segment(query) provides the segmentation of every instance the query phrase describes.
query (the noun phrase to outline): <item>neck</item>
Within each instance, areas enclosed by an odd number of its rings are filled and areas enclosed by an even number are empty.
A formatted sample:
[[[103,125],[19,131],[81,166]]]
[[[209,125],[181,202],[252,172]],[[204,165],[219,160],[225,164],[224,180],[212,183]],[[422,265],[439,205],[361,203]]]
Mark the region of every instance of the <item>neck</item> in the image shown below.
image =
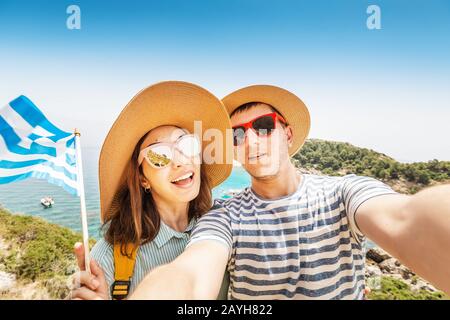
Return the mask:
[[[264,179],[252,178],[252,190],[259,196],[266,199],[274,199],[286,196],[291,194],[295,192],[299,185],[301,178],[301,174],[298,173],[294,165],[289,161],[286,164],[281,166],[279,171],[276,175]]]
[[[159,214],[162,221],[171,228],[179,232],[183,232],[187,227],[189,223],[188,214],[189,203],[181,202],[172,202],[161,199],[157,195],[153,195],[154,201]]]

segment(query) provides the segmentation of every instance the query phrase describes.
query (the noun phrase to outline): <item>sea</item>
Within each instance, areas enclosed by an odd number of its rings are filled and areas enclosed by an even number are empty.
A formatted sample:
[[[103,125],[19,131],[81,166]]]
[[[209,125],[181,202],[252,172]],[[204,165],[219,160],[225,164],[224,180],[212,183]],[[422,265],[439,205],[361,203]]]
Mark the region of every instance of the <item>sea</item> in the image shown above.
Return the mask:
[[[25,180],[4,185],[0,185],[0,206],[14,213],[30,215],[40,217],[50,222],[67,227],[81,233],[80,201],[78,197],[69,194],[61,187],[51,184],[44,180],[30,178]],[[83,166],[83,171],[87,213],[89,236],[96,239],[101,237],[100,207],[98,179],[98,170],[99,148],[82,148]],[[213,198],[227,198],[229,190],[240,190],[250,185],[251,178],[242,167],[234,166],[232,173],[229,178],[217,187],[213,189]],[[53,206],[49,208],[44,208],[39,201],[45,196],[49,196],[53,198],[55,202]]]

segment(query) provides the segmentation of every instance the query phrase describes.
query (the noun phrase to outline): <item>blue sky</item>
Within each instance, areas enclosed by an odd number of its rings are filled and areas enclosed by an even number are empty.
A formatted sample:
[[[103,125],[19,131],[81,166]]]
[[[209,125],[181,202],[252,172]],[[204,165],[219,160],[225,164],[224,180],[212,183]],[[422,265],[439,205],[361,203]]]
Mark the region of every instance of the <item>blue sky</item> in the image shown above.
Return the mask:
[[[450,132],[448,124],[450,117],[450,1],[361,1],[357,0],[281,1],[246,0],[182,1],[44,1],[0,0],[0,106],[22,94],[27,95],[64,131],[77,127],[83,134],[85,146],[100,146],[112,122],[132,96],[144,87],[158,81],[174,79],[198,83],[220,97],[240,87],[257,83],[274,84],[295,92],[310,108],[312,119],[311,137],[349,142],[359,146],[372,148],[401,160],[422,161],[432,159],[450,160]],[[67,30],[66,25],[66,7],[76,3],[81,9],[81,30]],[[381,8],[381,30],[370,30],[366,27],[367,7],[373,3]]]

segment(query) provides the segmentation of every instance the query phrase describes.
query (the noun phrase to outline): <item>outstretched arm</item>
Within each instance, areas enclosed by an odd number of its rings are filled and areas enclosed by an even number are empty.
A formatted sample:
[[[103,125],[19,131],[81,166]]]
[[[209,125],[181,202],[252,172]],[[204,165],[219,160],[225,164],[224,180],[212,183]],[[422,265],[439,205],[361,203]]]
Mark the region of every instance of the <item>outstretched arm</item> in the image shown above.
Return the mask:
[[[402,195],[383,195],[365,201],[357,210],[355,218],[357,224],[362,233],[398,259],[416,273],[426,279],[445,292],[450,294],[450,185],[443,185],[428,188],[412,196]]]
[[[151,271],[138,286],[129,299],[216,299],[220,289],[228,259],[229,249],[222,243],[212,240],[204,240],[192,244],[178,257],[171,263],[157,268]]]

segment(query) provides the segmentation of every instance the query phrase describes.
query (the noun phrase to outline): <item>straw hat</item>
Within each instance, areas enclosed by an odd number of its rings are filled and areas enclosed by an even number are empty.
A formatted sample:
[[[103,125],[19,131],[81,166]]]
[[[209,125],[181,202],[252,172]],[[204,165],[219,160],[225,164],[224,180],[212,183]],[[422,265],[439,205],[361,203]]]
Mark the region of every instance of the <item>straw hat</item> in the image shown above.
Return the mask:
[[[289,150],[290,157],[298,152],[303,145],[308,135],[310,128],[310,115],[306,106],[299,97],[284,89],[275,86],[267,85],[252,85],[238,90],[226,96],[222,100],[229,114],[242,105],[251,102],[260,102],[268,104],[274,107],[279,112],[292,128],[293,132],[293,143]]]
[[[112,209],[118,205],[117,197],[126,187],[126,167],[131,158],[134,149],[139,139],[152,129],[161,125],[174,125],[184,128],[194,133],[194,120],[201,120],[203,133],[206,129],[215,128],[221,131],[224,137],[226,130],[231,128],[229,117],[221,101],[208,91],[196,85],[190,83],[177,81],[167,81],[152,85],[139,92],[127,105],[120,114],[111,128],[102,146],[99,161],[99,179],[101,214],[102,221],[111,214]],[[213,187],[224,181],[232,171],[232,164],[222,160],[223,164],[202,164]],[[228,152],[232,152],[232,148],[226,148],[227,143],[223,143],[223,155],[225,160]],[[202,142],[203,150],[209,144]]]

